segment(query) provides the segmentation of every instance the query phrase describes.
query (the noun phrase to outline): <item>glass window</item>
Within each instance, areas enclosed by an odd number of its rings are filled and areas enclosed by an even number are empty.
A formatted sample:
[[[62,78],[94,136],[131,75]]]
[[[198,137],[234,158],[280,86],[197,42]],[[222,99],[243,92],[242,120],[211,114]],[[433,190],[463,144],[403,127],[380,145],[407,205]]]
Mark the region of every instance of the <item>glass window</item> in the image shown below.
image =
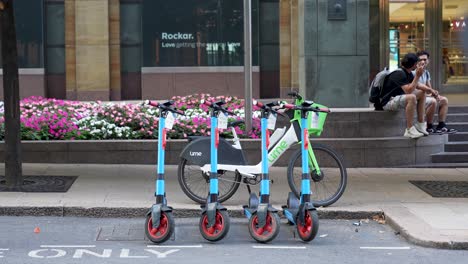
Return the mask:
[[[141,32],[141,3],[137,2],[121,2],[120,13],[120,22],[121,28],[120,32],[121,48],[121,69],[123,73],[134,72],[141,72],[141,43],[142,39]]]
[[[389,65],[390,69],[396,69],[399,65],[399,61],[405,54],[413,52],[414,53],[425,48],[424,30],[425,2],[424,0],[389,0],[389,49],[390,52],[389,57]]]
[[[42,28],[43,22],[42,1],[16,0],[14,2],[14,10],[16,30],[18,54],[18,64],[19,68],[43,68],[43,45]],[[1,55],[0,58],[0,69],[1,67]]]
[[[142,54],[142,1],[128,0],[120,0],[120,39],[121,79],[121,100],[130,100],[141,99],[141,76]]]
[[[143,17],[143,67],[168,66],[243,66],[243,1],[223,0],[176,0],[172,1],[160,0],[144,0]],[[258,48],[257,26],[253,24],[252,29],[253,33],[252,44],[254,52],[253,59],[253,64],[258,66]],[[257,16],[257,1],[252,2],[252,22]]]
[[[46,47],[47,61],[46,70],[48,74],[65,74],[65,25],[64,2],[46,2]]]
[[[45,0],[45,61],[46,83],[46,96],[52,98],[62,99],[66,98],[66,93],[65,46],[65,12],[64,1],[53,0]]]
[[[443,66],[442,83],[448,85],[455,86],[468,83],[468,1],[464,0],[443,0],[443,23],[442,50]]]

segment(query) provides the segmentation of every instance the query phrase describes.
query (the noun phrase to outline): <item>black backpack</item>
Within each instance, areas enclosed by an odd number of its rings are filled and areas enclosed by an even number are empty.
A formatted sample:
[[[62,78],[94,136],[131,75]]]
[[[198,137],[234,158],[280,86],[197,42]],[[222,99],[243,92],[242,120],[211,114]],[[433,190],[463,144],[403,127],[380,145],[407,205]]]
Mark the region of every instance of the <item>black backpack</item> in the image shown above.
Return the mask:
[[[391,71],[386,68],[383,69],[385,70],[380,71],[375,77],[371,83],[369,89],[369,102],[373,103],[374,105],[375,110],[383,110],[382,101],[382,99],[392,92],[385,95],[383,93],[383,88],[384,82],[389,75],[394,72],[402,69],[399,68],[395,70]]]

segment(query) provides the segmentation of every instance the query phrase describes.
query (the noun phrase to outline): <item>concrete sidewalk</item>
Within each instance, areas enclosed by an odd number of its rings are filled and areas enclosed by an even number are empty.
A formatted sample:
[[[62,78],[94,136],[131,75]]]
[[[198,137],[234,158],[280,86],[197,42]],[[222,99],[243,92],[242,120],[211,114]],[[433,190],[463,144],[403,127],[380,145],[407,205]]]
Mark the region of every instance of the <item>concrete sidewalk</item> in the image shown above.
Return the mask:
[[[384,215],[386,223],[415,244],[439,248],[460,249],[468,249],[468,198],[434,198],[409,182],[409,180],[425,180],[468,181],[468,169],[421,169],[387,168],[367,169],[348,169],[348,183],[346,191],[339,201],[330,207],[319,209],[321,218],[370,218],[376,215]],[[30,193],[0,192],[0,215],[41,215],[111,217],[142,217],[153,203],[155,165],[91,165],[23,164],[23,175],[32,175],[79,176],[67,193]],[[199,206],[186,197],[177,183],[177,166],[166,166],[166,187],[168,204],[174,208],[176,217],[198,216],[200,211]],[[274,182],[271,188],[271,202],[278,210],[285,203],[289,189],[286,178],[286,167],[273,167],[270,172],[270,176]],[[241,216],[241,205],[247,204],[248,195],[245,187],[241,186],[235,195],[222,205],[227,206],[232,216]],[[0,164],[0,168],[4,171],[4,164]]]

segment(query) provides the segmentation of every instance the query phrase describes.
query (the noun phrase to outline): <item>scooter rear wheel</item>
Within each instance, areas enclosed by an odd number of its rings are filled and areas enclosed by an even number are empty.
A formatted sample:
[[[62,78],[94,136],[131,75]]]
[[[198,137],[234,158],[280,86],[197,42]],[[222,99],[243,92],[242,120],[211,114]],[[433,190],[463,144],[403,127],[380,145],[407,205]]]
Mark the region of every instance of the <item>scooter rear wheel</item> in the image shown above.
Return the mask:
[[[300,223],[302,222],[297,218],[296,220],[297,226],[296,226],[298,233],[299,236],[303,241],[308,242],[314,239],[318,231],[319,225],[319,221],[318,214],[316,210],[306,210],[305,212],[304,219],[304,223]]]
[[[203,213],[200,219],[199,224],[199,229],[201,234],[205,239],[209,241],[214,242],[218,241],[224,238],[227,234],[230,228],[230,221],[229,216],[227,211],[221,210],[217,210],[215,216],[215,222],[212,227],[208,227],[208,216],[206,212]]]
[[[171,237],[174,232],[175,225],[174,222],[174,218],[172,212],[161,212],[160,220],[160,224],[158,228],[153,228],[153,220],[151,214],[147,214],[145,225],[145,232],[148,239],[152,242],[157,244],[162,243],[166,241]]]
[[[249,222],[249,232],[252,237],[258,242],[263,243],[267,243],[271,241],[276,238],[279,233],[280,227],[280,219],[277,213],[268,212],[266,219],[265,225],[263,227],[259,226],[259,222],[257,213],[255,213],[250,217]]]

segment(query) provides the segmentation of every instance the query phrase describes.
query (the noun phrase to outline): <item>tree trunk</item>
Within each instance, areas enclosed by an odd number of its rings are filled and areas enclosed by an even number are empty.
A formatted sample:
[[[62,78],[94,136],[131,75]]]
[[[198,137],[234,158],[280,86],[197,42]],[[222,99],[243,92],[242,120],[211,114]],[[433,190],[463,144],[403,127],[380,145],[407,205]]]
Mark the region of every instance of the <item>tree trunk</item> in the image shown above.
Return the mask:
[[[20,114],[19,91],[17,48],[16,35],[14,19],[13,0],[2,0],[0,4],[0,20],[1,46],[1,53],[3,61],[3,76],[4,98],[5,135],[5,171],[6,185],[11,189],[17,189],[23,184],[21,150]],[[3,11],[1,8],[3,2]]]

